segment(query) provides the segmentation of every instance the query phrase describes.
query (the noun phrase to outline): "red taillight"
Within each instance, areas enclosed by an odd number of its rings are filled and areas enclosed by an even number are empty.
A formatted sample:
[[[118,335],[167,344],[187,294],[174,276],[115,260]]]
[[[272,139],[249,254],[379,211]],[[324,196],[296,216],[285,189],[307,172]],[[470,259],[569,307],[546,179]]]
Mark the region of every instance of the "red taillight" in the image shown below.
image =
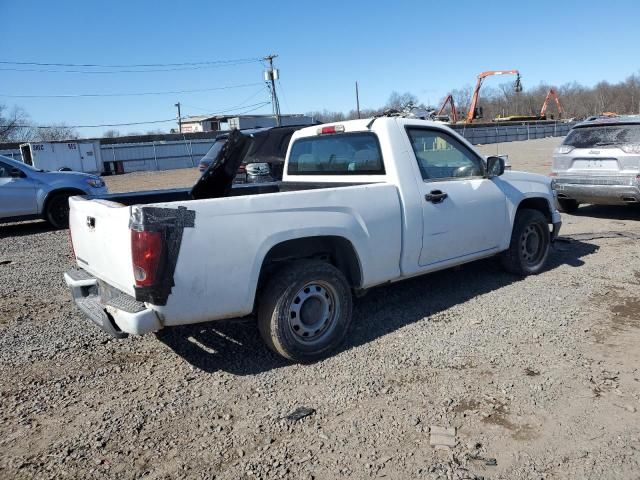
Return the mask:
[[[162,253],[163,242],[161,232],[149,231],[141,231],[131,230],[131,239],[133,270],[136,286],[143,287],[152,285],[156,282],[158,270]]]
[[[332,126],[327,126],[318,128],[317,131],[318,134],[330,134],[341,133],[345,131],[344,125],[330,125]]]

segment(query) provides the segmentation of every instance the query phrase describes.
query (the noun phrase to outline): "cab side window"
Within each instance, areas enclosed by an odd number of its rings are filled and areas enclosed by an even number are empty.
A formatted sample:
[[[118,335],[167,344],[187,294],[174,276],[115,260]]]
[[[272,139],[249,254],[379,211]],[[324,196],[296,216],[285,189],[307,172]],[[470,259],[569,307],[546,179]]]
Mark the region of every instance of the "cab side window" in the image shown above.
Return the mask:
[[[408,133],[417,162],[423,179],[427,181],[435,181],[443,179],[451,179],[475,177],[481,177],[484,173],[482,160],[459,141],[445,132],[432,129],[408,128]]]

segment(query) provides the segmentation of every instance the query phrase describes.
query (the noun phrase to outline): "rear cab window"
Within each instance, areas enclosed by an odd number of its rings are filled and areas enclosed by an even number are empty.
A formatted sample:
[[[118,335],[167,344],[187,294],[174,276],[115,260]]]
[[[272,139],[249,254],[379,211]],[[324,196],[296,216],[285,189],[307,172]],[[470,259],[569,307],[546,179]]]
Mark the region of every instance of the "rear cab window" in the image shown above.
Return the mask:
[[[378,138],[373,132],[353,132],[303,137],[295,140],[291,148],[287,173],[292,175],[385,175],[385,170]]]
[[[571,130],[561,145],[570,146],[574,148],[586,148],[616,146],[631,144],[640,145],[640,124],[620,124],[616,125],[597,125],[582,127],[578,127]]]

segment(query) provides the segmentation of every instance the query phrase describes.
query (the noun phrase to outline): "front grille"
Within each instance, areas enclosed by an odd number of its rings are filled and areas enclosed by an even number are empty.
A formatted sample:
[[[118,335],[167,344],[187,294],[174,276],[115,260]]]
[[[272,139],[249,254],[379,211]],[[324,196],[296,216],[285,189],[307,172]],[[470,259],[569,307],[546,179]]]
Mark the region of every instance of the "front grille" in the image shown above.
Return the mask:
[[[556,183],[561,184],[586,185],[607,185],[630,186],[638,185],[635,177],[607,176],[591,176],[589,177],[556,177]]]

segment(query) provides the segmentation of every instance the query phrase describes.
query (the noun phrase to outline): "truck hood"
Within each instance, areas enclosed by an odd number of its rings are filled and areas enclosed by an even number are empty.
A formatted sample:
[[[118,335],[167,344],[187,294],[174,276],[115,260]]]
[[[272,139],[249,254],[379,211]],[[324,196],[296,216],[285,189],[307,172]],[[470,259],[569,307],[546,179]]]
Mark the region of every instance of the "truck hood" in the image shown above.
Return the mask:
[[[42,178],[55,179],[64,179],[66,178],[76,180],[81,180],[82,178],[91,179],[100,179],[101,177],[97,175],[82,172],[68,171],[40,171],[35,173],[37,174],[35,175],[42,176]]]
[[[106,192],[105,183],[101,177],[96,175],[79,172],[71,172],[36,171],[29,172],[29,176],[42,183],[51,187],[64,187],[75,188],[87,192],[98,193],[102,193]]]
[[[544,175],[527,172],[519,171],[512,171],[505,171],[501,177],[503,180],[511,183],[522,182],[539,183],[545,185],[550,189],[552,179],[549,177]]]

